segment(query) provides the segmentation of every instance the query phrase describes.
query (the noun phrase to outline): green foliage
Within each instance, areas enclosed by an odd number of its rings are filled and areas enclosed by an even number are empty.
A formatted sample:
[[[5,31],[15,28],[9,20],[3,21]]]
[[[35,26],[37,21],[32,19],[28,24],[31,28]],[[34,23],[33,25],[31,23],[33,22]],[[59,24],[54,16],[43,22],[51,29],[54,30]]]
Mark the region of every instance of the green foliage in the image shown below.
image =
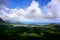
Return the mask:
[[[60,29],[59,31],[60,28],[59,28],[55,26],[56,27],[52,26],[50,28],[50,24],[48,28],[48,26],[44,27],[13,27],[13,25],[7,24],[0,24],[0,40],[2,39],[3,40],[58,40],[60,36]]]

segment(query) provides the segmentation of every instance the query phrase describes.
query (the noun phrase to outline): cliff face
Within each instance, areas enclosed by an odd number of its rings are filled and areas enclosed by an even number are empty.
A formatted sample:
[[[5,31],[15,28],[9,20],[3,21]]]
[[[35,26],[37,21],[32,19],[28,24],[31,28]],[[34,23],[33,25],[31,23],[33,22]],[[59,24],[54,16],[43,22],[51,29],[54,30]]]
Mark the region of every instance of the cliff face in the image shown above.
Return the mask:
[[[6,23],[1,17],[0,19],[0,23]]]

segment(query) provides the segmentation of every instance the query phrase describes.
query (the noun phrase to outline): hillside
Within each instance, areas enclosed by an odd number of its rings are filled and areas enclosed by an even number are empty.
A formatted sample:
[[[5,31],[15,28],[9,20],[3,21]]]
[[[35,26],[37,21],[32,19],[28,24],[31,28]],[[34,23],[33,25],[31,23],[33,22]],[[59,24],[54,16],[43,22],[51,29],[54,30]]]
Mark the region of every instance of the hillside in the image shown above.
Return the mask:
[[[0,23],[6,23],[1,17],[0,19]]]

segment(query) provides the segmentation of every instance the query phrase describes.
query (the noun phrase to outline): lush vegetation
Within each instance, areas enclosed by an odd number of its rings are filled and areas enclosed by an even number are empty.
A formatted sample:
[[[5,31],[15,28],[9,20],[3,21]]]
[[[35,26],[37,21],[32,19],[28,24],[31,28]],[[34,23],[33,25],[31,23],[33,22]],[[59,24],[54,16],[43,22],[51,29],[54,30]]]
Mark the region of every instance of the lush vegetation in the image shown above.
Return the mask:
[[[37,27],[38,26],[32,27],[23,27],[25,26],[19,27],[13,27],[13,25],[7,24],[8,25],[4,24],[0,24],[0,40],[59,40],[60,38],[60,26],[56,25],[49,25]]]

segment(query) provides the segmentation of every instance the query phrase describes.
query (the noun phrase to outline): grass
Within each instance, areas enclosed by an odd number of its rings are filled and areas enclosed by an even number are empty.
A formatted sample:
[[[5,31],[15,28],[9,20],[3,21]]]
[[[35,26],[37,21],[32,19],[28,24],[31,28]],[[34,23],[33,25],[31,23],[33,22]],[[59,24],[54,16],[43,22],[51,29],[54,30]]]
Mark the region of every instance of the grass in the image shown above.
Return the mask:
[[[2,39],[3,40],[56,40],[60,39],[59,36],[60,38],[60,28],[57,26],[53,25],[49,25],[44,27],[45,26],[36,27],[38,26],[32,27],[30,27],[31,25],[28,27],[22,27],[24,26],[20,27],[13,27],[13,24],[9,25],[11,24],[0,24],[0,40]]]

